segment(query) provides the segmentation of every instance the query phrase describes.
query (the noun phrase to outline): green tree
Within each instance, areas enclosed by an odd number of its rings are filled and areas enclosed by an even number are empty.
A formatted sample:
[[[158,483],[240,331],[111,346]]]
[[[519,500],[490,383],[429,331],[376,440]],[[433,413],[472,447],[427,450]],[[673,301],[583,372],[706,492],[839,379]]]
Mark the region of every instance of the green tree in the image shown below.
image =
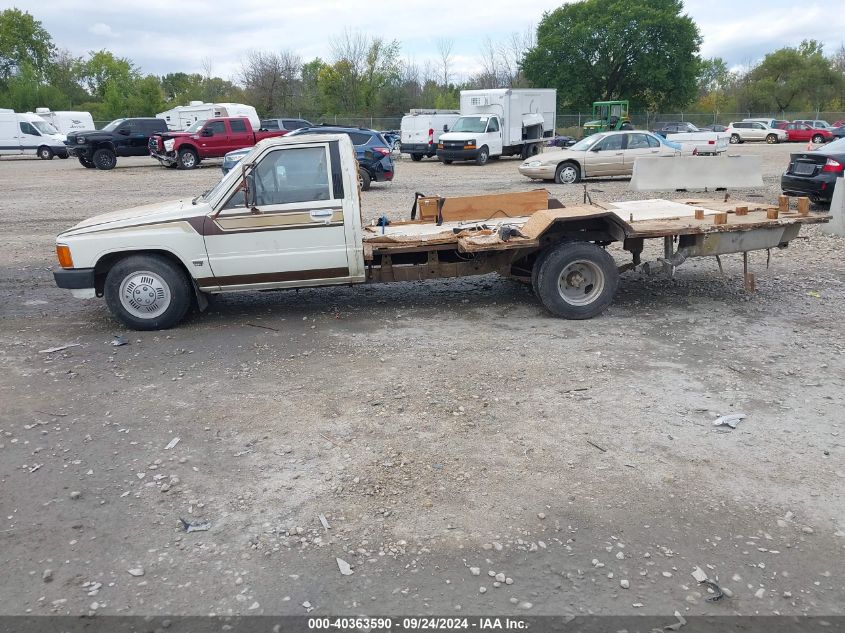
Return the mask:
[[[558,103],[565,108],[585,108],[594,100],[629,99],[633,106],[660,109],[684,106],[695,98],[700,61],[698,55],[701,38],[697,27],[690,17],[684,14],[681,0],[650,0],[646,2],[631,2],[627,0],[585,0],[562,6],[554,11],[545,13],[537,29],[537,44],[524,57],[522,67],[526,78],[536,86],[558,88]]]
[[[82,80],[91,95],[105,100],[107,92],[111,89],[112,95],[128,94],[131,83],[141,77],[139,71],[129,59],[116,57],[108,50],[90,51],[88,60],[83,63],[82,70]]]
[[[4,81],[17,74],[24,63],[28,64],[35,77],[39,79],[43,78],[55,50],[51,36],[33,16],[13,7],[0,12],[0,81]]]

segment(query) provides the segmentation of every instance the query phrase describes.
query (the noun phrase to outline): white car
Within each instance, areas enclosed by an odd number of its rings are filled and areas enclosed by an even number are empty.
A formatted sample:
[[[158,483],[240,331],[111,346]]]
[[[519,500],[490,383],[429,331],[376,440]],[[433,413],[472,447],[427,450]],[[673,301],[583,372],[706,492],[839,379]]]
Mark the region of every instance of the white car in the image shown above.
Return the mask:
[[[519,173],[531,179],[553,181],[560,184],[574,184],[587,177],[631,176],[636,158],[642,156],[675,156],[683,153],[680,145],[645,131],[612,131],[593,134],[568,148],[546,152],[528,159],[519,166]]]
[[[774,144],[786,141],[788,137],[786,130],[774,128],[760,121],[741,121],[739,122],[732,122],[728,127],[726,131],[730,136],[730,144],[736,144],[743,143],[747,141],[764,141],[769,144]]]

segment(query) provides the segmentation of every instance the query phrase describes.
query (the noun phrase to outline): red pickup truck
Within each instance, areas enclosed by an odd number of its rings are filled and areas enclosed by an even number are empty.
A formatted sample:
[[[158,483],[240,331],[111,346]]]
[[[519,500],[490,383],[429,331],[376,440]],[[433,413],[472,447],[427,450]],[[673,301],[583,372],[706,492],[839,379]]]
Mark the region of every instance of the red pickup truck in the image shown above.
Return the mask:
[[[282,136],[286,134],[285,130],[267,131],[254,131],[248,117],[228,117],[209,119],[195,124],[183,132],[166,132],[153,135],[149,141],[149,154],[164,166],[182,169],[194,169],[203,159],[223,157],[229,151],[253,146],[258,142],[266,138]]]

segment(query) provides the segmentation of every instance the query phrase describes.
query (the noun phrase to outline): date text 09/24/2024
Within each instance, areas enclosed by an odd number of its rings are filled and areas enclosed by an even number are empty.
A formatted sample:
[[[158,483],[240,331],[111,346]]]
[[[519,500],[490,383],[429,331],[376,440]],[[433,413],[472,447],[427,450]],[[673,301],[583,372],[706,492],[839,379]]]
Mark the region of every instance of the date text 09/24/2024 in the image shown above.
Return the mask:
[[[405,617],[401,618],[375,617],[334,617],[308,618],[308,630],[369,630],[374,633],[378,631],[392,631],[433,630],[448,631],[475,630],[524,630],[528,628],[528,622],[518,618],[481,616],[469,618],[453,617]]]

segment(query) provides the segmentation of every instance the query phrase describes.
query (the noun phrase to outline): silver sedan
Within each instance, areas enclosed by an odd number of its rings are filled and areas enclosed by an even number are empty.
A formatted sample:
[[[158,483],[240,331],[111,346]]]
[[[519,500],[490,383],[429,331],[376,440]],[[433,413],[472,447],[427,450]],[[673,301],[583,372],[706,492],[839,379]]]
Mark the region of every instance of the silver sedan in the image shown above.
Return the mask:
[[[632,174],[634,162],[640,156],[661,156],[668,157],[682,155],[681,146],[645,131],[613,131],[594,134],[565,149],[549,151],[537,156],[531,157],[520,165],[519,172],[530,179],[553,181],[560,184],[572,184],[589,177],[628,176]]]

